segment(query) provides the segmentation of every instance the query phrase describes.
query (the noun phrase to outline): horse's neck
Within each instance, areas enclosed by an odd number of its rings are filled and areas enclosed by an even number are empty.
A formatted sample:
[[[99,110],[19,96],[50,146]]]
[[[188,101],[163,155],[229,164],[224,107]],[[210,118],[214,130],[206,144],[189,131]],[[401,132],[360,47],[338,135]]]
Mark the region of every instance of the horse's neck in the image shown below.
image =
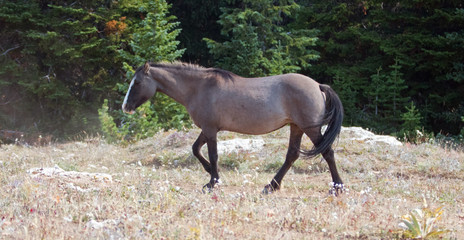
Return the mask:
[[[159,90],[181,104],[185,106],[189,102],[189,98],[192,94],[192,87],[195,82],[189,81],[189,76],[185,73],[169,69],[159,68],[155,68],[153,72],[156,80],[160,83]]]

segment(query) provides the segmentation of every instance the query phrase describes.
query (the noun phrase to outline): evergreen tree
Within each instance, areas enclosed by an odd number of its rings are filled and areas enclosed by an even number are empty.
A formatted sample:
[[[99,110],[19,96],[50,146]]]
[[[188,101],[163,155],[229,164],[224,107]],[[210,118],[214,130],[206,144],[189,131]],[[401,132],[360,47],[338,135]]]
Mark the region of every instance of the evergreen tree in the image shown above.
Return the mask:
[[[165,61],[171,62],[181,57],[185,49],[178,49],[179,41],[175,40],[181,30],[178,27],[180,23],[175,21],[176,17],[169,14],[170,5],[164,0],[147,0],[140,2],[126,0],[120,2],[120,8],[124,9],[130,16],[136,13],[143,16],[141,20],[135,19],[130,19],[132,24],[129,28],[129,40],[127,42],[127,48],[123,48],[118,51],[123,60],[123,65],[126,72],[126,76],[128,80],[132,79],[134,72],[133,66],[137,67],[142,65],[148,61],[158,62]],[[127,134],[137,139],[149,136],[154,130],[176,128],[183,128],[189,121],[189,117],[184,107],[176,103],[164,94],[158,94],[156,103],[150,102],[139,109],[138,113],[133,116],[123,114],[120,108],[123,94],[127,93],[129,82],[123,84],[117,84],[118,89],[121,93],[120,97],[114,101],[115,109],[114,114],[122,129],[127,128]]]
[[[461,2],[456,0],[443,2],[422,0],[411,0],[392,2],[376,0],[339,1],[335,0],[298,1],[304,7],[297,19],[300,24],[320,31],[318,44],[316,50],[320,52],[321,59],[308,69],[310,74],[319,81],[330,83],[336,74],[341,73],[356,91],[356,109],[372,116],[368,118],[355,119],[354,124],[369,125],[366,119],[383,118],[388,115],[376,115],[375,107],[366,110],[366,106],[380,105],[371,101],[385,101],[380,96],[378,100],[373,99],[371,76],[376,74],[376,69],[380,66],[386,70],[397,57],[402,67],[401,72],[404,85],[408,87],[403,93],[415,100],[418,109],[423,114],[425,127],[436,132],[441,130],[454,133],[464,125],[459,120],[464,111],[464,96],[459,93],[464,91],[462,65],[464,53],[463,35],[464,23],[464,13]],[[397,106],[394,112],[398,120],[400,110],[405,108]],[[389,80],[397,77],[387,74]],[[391,126],[397,125],[399,121],[394,121]],[[384,119],[386,126],[390,124],[388,120]],[[391,101],[393,110],[396,101]]]
[[[310,61],[318,58],[318,53],[311,49],[315,44],[316,40],[314,31],[303,29],[289,29],[288,24],[291,20],[291,14],[297,12],[299,8],[298,4],[291,0],[285,0],[276,2],[272,0],[260,0],[256,1],[246,0],[241,1],[231,1],[234,7],[222,8],[223,13],[220,17],[219,23],[222,27],[221,33],[227,40],[223,42],[219,42],[205,38],[211,53],[216,60],[219,67],[226,69],[241,75],[250,77],[285,73],[297,71],[310,65]]]
[[[406,110],[408,110],[404,113],[400,115],[403,121],[402,128],[402,130],[407,131],[414,131],[419,130],[422,128],[421,124],[422,118],[414,103],[412,101],[409,106],[410,107],[406,106]]]
[[[374,115],[376,118],[379,114],[379,107],[382,103],[381,94],[386,91],[384,82],[385,80],[385,75],[381,74],[382,67],[379,67],[376,74],[372,75],[371,76],[371,86],[368,93],[372,99],[370,100],[371,104],[369,105],[375,109],[374,111]]]
[[[398,130],[401,120],[402,109],[404,109],[409,98],[404,90],[407,89],[404,79],[402,79],[401,66],[398,59],[396,59],[394,64],[389,67],[391,70],[389,74],[383,74],[381,66],[377,69],[377,73],[371,76],[371,83],[366,94],[369,96],[370,102],[369,106],[374,110],[373,120],[371,126],[380,131],[394,132]]]
[[[415,142],[417,143],[422,140],[421,137],[423,137],[423,133],[419,132],[423,128],[421,123],[422,119],[422,118],[414,103],[412,102],[411,101],[410,107],[406,106],[406,110],[407,110],[405,113],[401,114],[401,118],[403,122],[401,128],[400,134],[399,135],[400,137],[404,137],[404,140],[411,142]]]
[[[395,59],[395,63],[389,67],[392,69],[389,76],[386,77],[385,86],[385,90],[383,97],[382,97],[385,103],[387,118],[391,118],[395,120],[395,121],[399,118],[401,113],[401,109],[404,109],[406,102],[410,99],[406,95],[404,91],[407,87],[403,78],[402,79],[403,74],[400,72],[401,66],[399,63],[399,59]]]
[[[120,79],[117,73],[118,66],[114,60],[116,53],[112,44],[103,33],[103,28],[106,17],[111,13],[112,6],[105,1],[81,2],[55,1],[48,3],[41,1],[2,1],[0,8],[0,45],[5,51],[0,54],[0,95],[2,99],[0,118],[2,127],[27,131],[38,131],[52,133],[62,136],[73,134],[80,131],[94,131],[98,130],[97,107],[103,99],[100,97],[109,93],[115,79]]]
[[[319,39],[315,48],[320,54],[320,59],[305,71],[303,73],[311,76],[318,81],[324,83],[331,84],[340,96],[343,103],[351,106],[349,109],[345,108],[346,122],[355,125],[367,125],[366,121],[372,118],[366,107],[369,103],[368,101],[367,88],[371,76],[379,66],[383,66],[383,63],[378,63],[382,56],[379,56],[379,50],[376,46],[376,39],[369,34],[364,27],[367,17],[366,12],[369,8],[370,1],[360,1],[316,0],[300,1],[303,7],[296,19],[299,26],[311,29],[318,29],[319,33],[317,36]],[[339,77],[343,81],[342,85],[336,81]]]
[[[136,11],[143,15],[143,19],[139,22],[133,22],[130,30],[131,34],[128,42],[129,48],[118,50],[123,59],[126,70],[132,75],[133,71],[132,66],[139,66],[148,61],[156,62],[167,61],[173,61],[181,57],[185,49],[178,49],[179,41],[175,40],[181,31],[178,27],[180,23],[175,21],[176,17],[169,14],[170,5],[164,0],[146,0],[135,3],[129,0],[125,0],[120,3],[122,8],[124,8],[128,11]]]
[[[215,65],[212,57],[209,53],[209,49],[203,40],[203,38],[215,39],[217,41],[222,41],[224,40],[220,33],[221,33],[221,26],[218,22],[219,16],[222,14],[220,8],[228,5],[228,0],[184,0],[180,1],[169,1],[172,5],[171,13],[177,17],[180,24],[181,31],[178,37],[180,42],[179,47],[186,48],[181,61],[199,64],[203,66],[211,66]]]
[[[441,131],[456,133],[462,123],[458,120],[464,112],[464,96],[459,93],[464,91],[464,86],[462,82],[462,71],[459,62],[464,62],[464,46],[463,42],[464,14],[461,1],[443,1],[412,0],[397,2],[375,1],[368,11],[369,17],[366,26],[373,36],[379,36],[378,47],[385,56],[383,62],[384,67],[386,62],[396,58],[401,62],[403,75],[402,77],[409,88],[407,92],[415,101],[427,122],[425,126],[436,132]]]
[[[349,79],[344,77],[345,74],[341,74],[337,72],[333,80],[333,87],[336,91],[343,104],[345,114],[344,118],[347,123],[351,125],[358,119],[361,117],[362,113],[356,109],[356,97],[357,93],[355,89],[353,88],[352,83]]]

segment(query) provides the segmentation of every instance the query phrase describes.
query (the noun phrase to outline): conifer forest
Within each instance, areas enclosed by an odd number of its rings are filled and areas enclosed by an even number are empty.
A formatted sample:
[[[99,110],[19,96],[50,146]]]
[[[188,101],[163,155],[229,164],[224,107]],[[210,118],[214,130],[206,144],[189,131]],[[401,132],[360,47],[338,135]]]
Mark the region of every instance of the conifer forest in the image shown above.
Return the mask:
[[[365,127],[379,133],[392,134],[402,139],[415,140],[418,134],[443,135],[462,139],[464,134],[464,3],[460,0],[401,0],[395,1],[373,0],[173,0],[14,0],[0,0],[0,130],[52,136],[57,139],[66,140],[81,134],[101,134],[114,141],[145,138],[161,130],[191,128],[192,123],[185,109],[161,93],[139,108],[135,115],[123,114],[120,107],[135,69],[146,62],[179,61],[224,69],[245,77],[256,77],[288,73],[300,73],[333,87],[343,102],[345,113],[344,125]]]

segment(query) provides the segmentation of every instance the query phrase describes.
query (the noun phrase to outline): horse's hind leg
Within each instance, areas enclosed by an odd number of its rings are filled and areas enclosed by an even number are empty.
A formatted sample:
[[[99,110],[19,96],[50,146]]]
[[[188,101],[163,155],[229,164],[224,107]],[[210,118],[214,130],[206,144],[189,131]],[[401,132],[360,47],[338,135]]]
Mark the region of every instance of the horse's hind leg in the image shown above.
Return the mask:
[[[333,148],[331,147],[322,153],[323,158],[325,159],[328,164],[330,172],[332,177],[333,187],[334,193],[337,194],[343,191],[343,183],[338,173],[335,161]],[[321,143],[321,141],[323,137],[321,133],[320,128],[312,128],[306,131],[305,130],[306,135],[310,138],[314,145],[317,146],[320,141]]]
[[[290,128],[291,130],[289,144],[285,162],[276,175],[275,175],[270,184],[266,185],[263,191],[266,194],[274,191],[280,188],[281,181],[287,172],[294,162],[298,159],[300,151],[301,139],[302,139],[303,131],[297,126],[291,123]]]
[[[209,173],[211,173],[211,165],[209,161],[205,159],[205,158],[200,151],[202,147],[206,142],[207,141],[205,136],[202,132],[197,139],[193,145],[192,148],[194,156],[198,159],[203,166],[205,170]]]

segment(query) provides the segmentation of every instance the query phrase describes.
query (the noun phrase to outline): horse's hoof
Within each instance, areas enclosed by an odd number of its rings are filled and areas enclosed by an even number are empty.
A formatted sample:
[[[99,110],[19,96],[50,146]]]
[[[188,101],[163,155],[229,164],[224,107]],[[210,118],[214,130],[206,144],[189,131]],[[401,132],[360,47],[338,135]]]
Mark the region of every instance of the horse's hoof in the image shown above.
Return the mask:
[[[204,185],[202,189],[202,193],[206,194],[207,193],[212,193],[213,191],[213,186],[209,183],[205,185]]]
[[[338,196],[344,192],[345,192],[345,189],[343,183],[337,183],[331,182],[331,189],[329,190],[329,194],[333,195],[334,196]]]
[[[275,189],[269,184],[265,186],[262,192],[262,194],[267,195],[272,193],[276,190],[278,189]]]
[[[219,186],[223,183],[222,182],[220,179],[216,179],[215,177],[215,179],[211,181],[205,185],[203,186],[202,191],[204,193],[209,193],[213,192],[213,189],[215,185]]]

